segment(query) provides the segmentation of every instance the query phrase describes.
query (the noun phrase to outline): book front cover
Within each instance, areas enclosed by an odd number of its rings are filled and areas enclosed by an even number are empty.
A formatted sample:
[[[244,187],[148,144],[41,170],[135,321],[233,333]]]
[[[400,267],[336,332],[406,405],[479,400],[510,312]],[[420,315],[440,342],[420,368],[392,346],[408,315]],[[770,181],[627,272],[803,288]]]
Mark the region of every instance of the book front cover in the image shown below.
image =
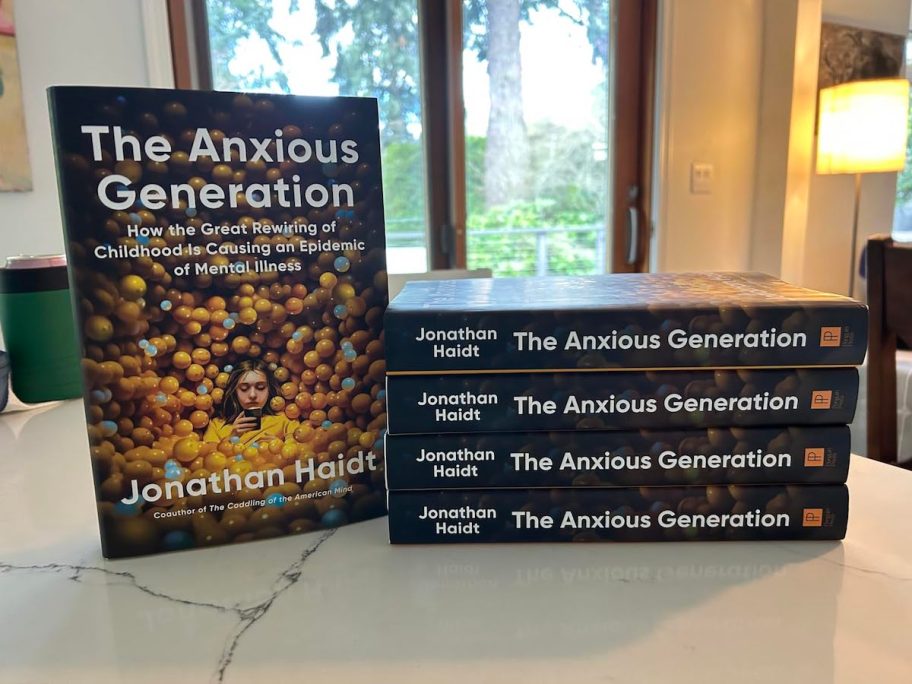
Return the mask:
[[[87,424],[105,556],[116,557],[273,537],[342,525],[384,514],[382,434],[385,424],[382,322],[387,300],[383,209],[377,111],[375,100],[145,89],[60,87],[50,93],[71,282],[82,341]]]

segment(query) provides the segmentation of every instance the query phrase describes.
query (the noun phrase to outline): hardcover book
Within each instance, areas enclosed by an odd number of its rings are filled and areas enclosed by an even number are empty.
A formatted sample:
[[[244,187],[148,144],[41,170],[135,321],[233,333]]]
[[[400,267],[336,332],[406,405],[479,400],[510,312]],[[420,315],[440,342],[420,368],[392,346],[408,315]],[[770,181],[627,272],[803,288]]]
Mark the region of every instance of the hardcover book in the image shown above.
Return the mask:
[[[117,557],[273,537],[338,526],[385,513],[381,433],[385,428],[382,320],[387,300],[383,211],[377,108],[375,100],[120,88],[58,87],[49,91],[71,283],[82,341],[86,415],[104,555]]]
[[[867,346],[867,309],[850,298],[797,287],[760,273],[700,273],[692,274],[615,274],[602,276],[435,281],[409,282],[386,311],[389,372],[487,371],[492,370],[645,369],[665,368],[860,365]]]
[[[852,423],[857,400],[858,374],[855,368],[811,368],[807,369],[769,369],[597,372],[415,375],[401,374],[387,376],[388,427],[391,434],[490,432],[532,432],[575,429],[586,430],[676,429],[727,426],[742,427],[780,425],[836,425]]]
[[[819,427],[713,428],[701,430],[613,432],[575,431],[544,433],[475,433],[424,435],[386,435],[385,444],[387,487],[391,490],[430,489],[484,489],[550,487],[583,487],[807,483],[838,484],[846,482],[850,458],[850,429],[846,426],[823,426]]]
[[[388,493],[390,543],[649,541],[800,540],[841,540],[845,535],[848,512],[848,491],[845,485],[769,486],[734,485],[730,486],[592,489],[532,489],[502,490],[392,491]]]

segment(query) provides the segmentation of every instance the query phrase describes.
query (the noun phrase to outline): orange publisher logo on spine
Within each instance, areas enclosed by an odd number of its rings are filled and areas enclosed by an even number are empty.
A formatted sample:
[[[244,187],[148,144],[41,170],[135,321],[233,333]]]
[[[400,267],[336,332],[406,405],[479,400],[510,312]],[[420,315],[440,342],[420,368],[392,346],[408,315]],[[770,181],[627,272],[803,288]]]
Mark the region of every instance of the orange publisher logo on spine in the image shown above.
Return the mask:
[[[825,327],[821,328],[820,341],[819,347],[841,347],[842,330],[841,327],[835,326],[833,327]]]
[[[802,527],[821,527],[823,523],[823,508],[804,508],[802,515]]]
[[[824,464],[824,448],[806,448],[804,456],[804,467],[822,467]]]
[[[811,409],[824,410],[830,409],[832,405],[832,400],[833,390],[813,390],[811,394]]]

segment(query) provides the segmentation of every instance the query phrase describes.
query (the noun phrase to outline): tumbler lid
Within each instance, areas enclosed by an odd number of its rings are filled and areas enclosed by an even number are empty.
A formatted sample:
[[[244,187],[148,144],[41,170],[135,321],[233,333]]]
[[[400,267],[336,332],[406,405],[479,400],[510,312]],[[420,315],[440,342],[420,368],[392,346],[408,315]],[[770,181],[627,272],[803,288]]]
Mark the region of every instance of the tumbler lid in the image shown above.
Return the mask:
[[[30,269],[58,267],[67,265],[66,256],[61,254],[53,255],[19,255],[7,257],[6,268],[11,269]]]

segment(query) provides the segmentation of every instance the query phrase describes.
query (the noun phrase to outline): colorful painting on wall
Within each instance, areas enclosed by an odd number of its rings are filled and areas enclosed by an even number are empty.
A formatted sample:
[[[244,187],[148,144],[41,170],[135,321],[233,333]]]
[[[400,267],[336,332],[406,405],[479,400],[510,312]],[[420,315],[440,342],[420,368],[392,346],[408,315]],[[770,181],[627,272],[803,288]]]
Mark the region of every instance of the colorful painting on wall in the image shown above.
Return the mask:
[[[16,34],[13,16],[13,0],[0,0],[0,191],[23,191],[32,189],[32,183],[27,144],[20,74],[17,53]]]

